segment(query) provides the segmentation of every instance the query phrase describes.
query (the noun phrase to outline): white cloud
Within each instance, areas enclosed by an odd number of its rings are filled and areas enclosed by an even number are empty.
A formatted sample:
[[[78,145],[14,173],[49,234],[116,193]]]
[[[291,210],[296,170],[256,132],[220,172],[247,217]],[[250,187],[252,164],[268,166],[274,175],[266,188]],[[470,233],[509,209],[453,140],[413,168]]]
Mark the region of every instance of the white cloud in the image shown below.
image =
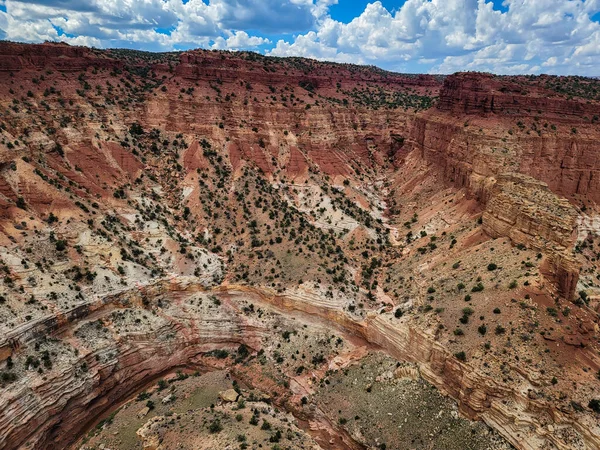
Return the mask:
[[[99,0],[0,0],[0,5],[6,12],[0,11],[0,38],[30,42],[53,40],[103,47],[126,46],[145,49],[164,50],[198,47],[225,49],[253,49],[271,44],[267,54],[279,56],[301,56],[346,62],[375,64],[391,70],[429,71],[447,73],[462,70],[484,70],[502,73],[550,71],[554,73],[572,73],[598,75],[597,58],[600,54],[600,24],[589,18],[600,11],[600,0],[505,0],[503,11],[495,10],[491,0],[408,0],[397,10],[389,11],[378,1],[373,1],[348,24],[335,20],[329,14],[329,8],[339,0],[188,0]],[[290,36],[273,43],[268,37],[279,34]]]
[[[223,28],[230,29],[260,29],[264,32],[269,33],[296,32],[304,31],[313,26],[315,19],[312,13],[313,0],[290,0],[286,1],[274,0],[212,0],[209,7],[218,10],[218,19]]]
[[[231,36],[226,39],[219,37],[215,39],[215,42],[212,47],[214,49],[222,49],[235,50],[258,47],[258,46],[271,43],[271,41],[265,38],[254,36],[250,36],[244,31],[240,31],[238,32],[234,32]]]
[[[539,72],[543,67],[556,73],[572,73],[576,71],[583,74],[598,75],[598,65],[590,64],[590,56],[600,54],[600,24],[590,20],[590,16],[600,10],[600,0],[580,0],[576,1],[556,0],[506,0],[507,12],[495,10],[490,0],[409,0],[393,14],[384,8],[379,1],[369,4],[363,13],[346,25],[329,18],[321,21],[317,30],[296,37],[293,42],[279,41],[270,54],[280,56],[299,55],[347,61],[354,54],[355,60],[395,69],[418,64],[432,65],[429,71],[447,73],[463,70],[486,70],[500,73]]]
[[[97,46],[110,47],[127,45],[158,50],[168,50],[178,47],[250,48],[269,43],[268,39],[261,36],[250,36],[246,30],[253,29],[259,33],[298,32],[314,26],[319,8],[330,0],[286,0],[211,0],[208,4],[201,0],[80,0],[5,0],[6,13],[0,11],[0,29],[6,39],[29,42],[38,42],[46,40],[63,40],[69,42],[87,42]]]

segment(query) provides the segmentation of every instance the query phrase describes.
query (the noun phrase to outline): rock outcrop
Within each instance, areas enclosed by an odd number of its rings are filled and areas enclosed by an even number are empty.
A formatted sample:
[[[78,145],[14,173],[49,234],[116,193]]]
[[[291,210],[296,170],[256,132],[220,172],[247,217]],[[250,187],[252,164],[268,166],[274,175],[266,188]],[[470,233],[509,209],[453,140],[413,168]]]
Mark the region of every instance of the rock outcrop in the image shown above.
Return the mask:
[[[33,69],[56,70],[62,72],[75,72],[84,70],[92,66],[99,68],[123,68],[122,62],[100,54],[84,47],[76,47],[61,43],[46,43],[34,46],[26,44],[7,42],[2,42],[0,46],[0,71],[15,72],[26,69]]]
[[[462,186],[469,186],[481,178],[509,171],[521,172],[547,183],[552,191],[562,196],[577,200],[588,199],[600,204],[600,177],[596,176],[600,168],[596,154],[597,115],[599,110],[598,103],[577,99],[554,98],[555,92],[487,74],[466,73],[446,77],[437,108],[426,112],[416,119],[410,139],[427,160],[441,168],[446,179]]]
[[[598,113],[598,106],[582,99],[567,99],[559,97],[557,93],[526,82],[526,77],[501,77],[486,73],[467,72],[455,74],[447,77],[442,88],[438,105],[438,110],[459,114],[485,114],[507,116],[532,116],[538,114],[558,120],[574,120],[581,124],[586,116],[590,119]]]
[[[561,199],[549,190],[546,184],[522,174],[509,173],[500,175],[495,179],[491,188],[483,215],[483,228],[491,237],[509,237],[513,243],[547,253],[558,279],[558,285],[560,294],[570,299],[574,297],[579,271],[579,267],[569,251],[574,245],[577,238],[577,210],[565,199]]]
[[[550,444],[561,450],[573,449],[573,442],[580,442],[583,448],[597,448],[600,444],[600,436],[593,418],[579,417],[555,409],[548,400],[534,399],[504,383],[471,370],[470,365],[459,361],[438,343],[433,333],[413,327],[408,320],[390,321],[389,315],[373,314],[364,320],[356,320],[341,310],[335,302],[328,302],[311,294],[278,295],[267,290],[238,287],[220,288],[211,292],[229,305],[216,311],[191,314],[184,312],[195,291],[203,289],[183,279],[168,283],[159,283],[152,289],[156,296],[176,299],[161,314],[165,320],[149,333],[127,333],[105,347],[86,349],[82,345],[76,364],[49,373],[47,379],[28,387],[22,386],[4,393],[0,401],[0,408],[6,412],[0,419],[4,432],[0,441],[0,448],[16,448],[23,445],[27,448],[46,449],[67,446],[87,424],[81,417],[95,417],[164,372],[183,365],[193,365],[196,357],[213,349],[246,343],[259,349],[257,337],[268,336],[269,331],[234,313],[241,304],[251,303],[260,307],[276,307],[281,314],[302,313],[381,347],[400,360],[416,363],[421,376],[458,401],[461,410],[467,417],[483,420],[492,426],[519,449],[538,449]],[[62,335],[70,334],[84,342],[82,334],[87,322],[73,323],[65,322],[57,332]],[[108,324],[110,313],[108,309],[92,319]],[[123,294],[133,300],[140,295],[136,292]],[[86,372],[79,370],[85,362]],[[532,382],[524,378],[521,382],[527,384]],[[549,424],[555,432],[549,432]]]
[[[45,324],[56,324],[44,330],[45,335],[51,330],[55,336],[71,335],[70,341],[78,351],[77,360],[50,372],[43,378],[32,373],[30,382],[9,387],[0,400],[0,423],[4,431],[0,439],[0,449],[25,448],[48,449],[65,448],[99,415],[163,373],[177,367],[191,365],[196,357],[217,348],[236,347],[243,342],[251,348],[257,346],[257,341],[268,331],[255,324],[250,325],[244,317],[229,309],[208,314],[197,311],[193,314],[181,315],[183,309],[191,307],[174,300],[161,319],[146,327],[146,331],[129,331],[113,322],[112,309],[118,304],[141,305],[141,293],[135,289],[102,301],[104,306],[92,312],[92,308],[81,309],[76,316],[46,319]],[[150,297],[176,291],[181,288],[165,281],[145,290],[145,295]],[[25,342],[31,334],[29,330],[14,338],[18,342]],[[100,338],[94,337],[100,331]]]
[[[498,77],[490,74],[460,73],[446,78],[436,110],[427,111],[415,120],[411,135],[411,143],[425,160],[438,169],[447,181],[458,187],[466,187],[471,194],[487,206],[483,226],[492,237],[507,236],[517,243],[537,249],[552,247],[549,269],[557,277],[560,294],[572,298],[576,289],[579,267],[570,253],[575,241],[575,231],[578,212],[553,194],[563,196],[580,205],[600,202],[600,181],[595,139],[598,106],[595,101],[574,98],[568,99],[545,88],[543,78],[534,85],[523,78]],[[526,177],[501,175],[509,172],[525,174]],[[501,187],[510,185],[510,194]],[[538,198],[527,198],[535,192]],[[517,194],[515,186],[522,191]]]

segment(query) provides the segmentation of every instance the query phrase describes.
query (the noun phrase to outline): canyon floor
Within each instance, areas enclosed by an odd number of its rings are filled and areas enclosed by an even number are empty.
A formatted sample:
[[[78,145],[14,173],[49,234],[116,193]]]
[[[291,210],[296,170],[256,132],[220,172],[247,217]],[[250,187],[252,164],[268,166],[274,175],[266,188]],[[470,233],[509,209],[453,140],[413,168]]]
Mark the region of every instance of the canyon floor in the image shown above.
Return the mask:
[[[598,157],[600,81],[577,77],[503,77],[472,72],[443,76],[394,74],[376,68],[229,52],[201,51],[156,54],[124,50],[100,50],[57,44],[30,45],[0,42],[0,391],[0,449],[182,449],[187,448],[352,449],[600,449],[600,250],[600,163]]]

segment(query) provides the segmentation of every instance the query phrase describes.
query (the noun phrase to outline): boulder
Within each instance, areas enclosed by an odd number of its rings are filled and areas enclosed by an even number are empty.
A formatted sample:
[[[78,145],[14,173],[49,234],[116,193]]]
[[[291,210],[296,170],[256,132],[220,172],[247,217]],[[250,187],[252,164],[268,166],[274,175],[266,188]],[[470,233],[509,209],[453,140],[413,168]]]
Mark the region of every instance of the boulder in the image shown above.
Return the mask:
[[[239,396],[238,392],[233,389],[227,389],[229,390],[221,391],[219,394],[219,398],[224,402],[235,402],[238,400],[238,396]]]

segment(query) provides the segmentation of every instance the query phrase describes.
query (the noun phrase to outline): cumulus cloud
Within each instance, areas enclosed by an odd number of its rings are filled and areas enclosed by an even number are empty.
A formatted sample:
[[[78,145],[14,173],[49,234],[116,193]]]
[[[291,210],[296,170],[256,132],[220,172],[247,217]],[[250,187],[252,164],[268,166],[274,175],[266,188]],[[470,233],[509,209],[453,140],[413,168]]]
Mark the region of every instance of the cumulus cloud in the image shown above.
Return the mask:
[[[38,42],[46,40],[62,40],[72,43],[79,42],[102,47],[126,46],[158,50],[169,50],[183,47],[252,48],[271,42],[262,36],[250,36],[246,30],[256,30],[256,34],[300,32],[314,26],[316,18],[313,13],[318,6],[311,0],[212,0],[206,4],[203,0],[76,0],[4,0],[5,12],[0,10],[0,29],[6,39],[28,42]]]
[[[448,73],[463,70],[493,71],[499,73],[537,73],[543,69],[556,73],[574,73],[598,75],[598,65],[592,58],[600,52],[600,25],[590,18],[600,10],[599,0],[504,0],[504,6],[509,9],[505,12],[495,9],[491,0],[407,0],[403,6],[392,14],[378,1],[368,5],[363,12],[349,23],[344,23],[328,18],[320,22],[317,30],[298,36],[292,41],[279,40],[269,54],[280,56],[300,55],[346,62],[351,54],[356,60],[396,70],[409,70],[422,67],[431,72]]]
[[[373,1],[347,23],[336,20],[330,15],[330,7],[339,0],[0,0],[0,38],[29,42],[61,40],[71,43],[101,47],[128,47],[156,50],[169,50],[199,47],[221,49],[266,49],[265,54],[280,56],[302,56],[335,61],[374,64],[391,70],[447,73],[462,70],[492,71],[497,73],[540,72],[598,75],[597,59],[600,53],[600,24],[591,18],[600,14],[600,0],[505,0],[499,8],[490,0],[408,0],[396,10],[390,11],[379,1]],[[341,0],[341,5],[350,4],[351,0]]]
[[[254,36],[250,36],[244,31],[234,32],[234,33],[226,39],[222,37],[216,38],[214,43],[212,46],[213,49],[220,49],[237,50],[255,47],[271,43],[270,39]]]
[[[290,0],[286,1],[274,0],[212,0],[209,5],[218,10],[220,24],[225,28],[242,29],[249,29],[260,28],[263,32],[272,33],[301,32],[314,25],[314,17],[311,10],[313,5],[312,0]]]

